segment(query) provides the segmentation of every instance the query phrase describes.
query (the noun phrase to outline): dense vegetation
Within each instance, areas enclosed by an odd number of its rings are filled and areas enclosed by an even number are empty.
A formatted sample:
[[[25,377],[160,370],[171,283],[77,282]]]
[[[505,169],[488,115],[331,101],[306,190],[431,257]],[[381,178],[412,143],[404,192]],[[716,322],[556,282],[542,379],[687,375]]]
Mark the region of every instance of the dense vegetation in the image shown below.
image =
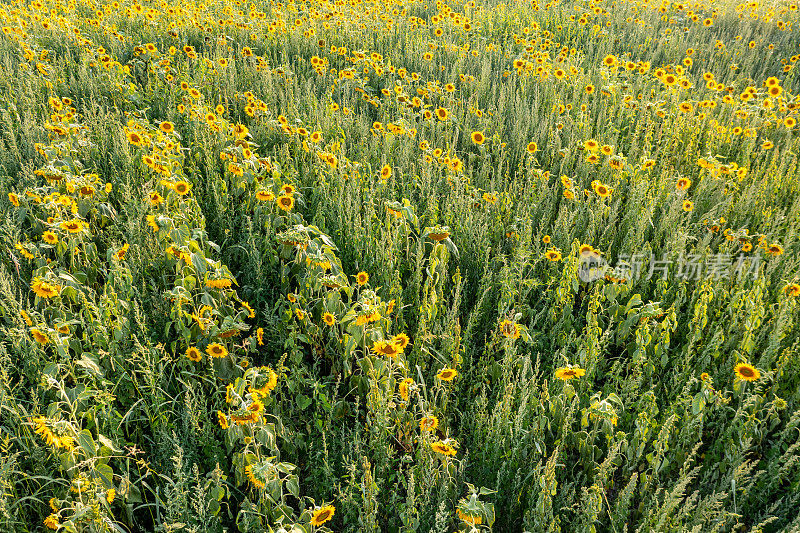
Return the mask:
[[[0,247],[0,530],[213,532],[310,531],[800,531],[800,284],[800,196],[797,79],[800,21],[796,4],[604,0],[427,2],[422,0],[190,1],[4,0],[0,5]]]

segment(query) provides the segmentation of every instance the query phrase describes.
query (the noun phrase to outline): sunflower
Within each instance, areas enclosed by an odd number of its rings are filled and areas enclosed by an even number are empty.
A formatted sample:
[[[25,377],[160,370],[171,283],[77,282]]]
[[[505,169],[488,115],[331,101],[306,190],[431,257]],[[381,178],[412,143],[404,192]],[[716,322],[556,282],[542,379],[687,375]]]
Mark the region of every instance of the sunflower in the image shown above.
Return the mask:
[[[387,180],[392,174],[392,168],[390,165],[386,164],[382,167],[380,174],[381,179],[383,180]]]
[[[74,219],[62,222],[60,225],[61,229],[70,233],[78,233],[82,231],[84,227],[84,222],[78,219]]]
[[[433,232],[428,234],[428,237],[432,240],[439,242],[448,238],[449,238],[450,234],[449,232],[445,231],[435,231]]]
[[[520,336],[520,329],[517,324],[506,319],[500,324],[500,328],[502,333],[504,337],[512,339],[518,339]]]
[[[435,110],[435,113],[437,117],[440,121],[444,121],[448,119],[449,114],[447,110],[443,108],[440,107]]]
[[[274,194],[270,191],[264,190],[260,190],[256,192],[255,196],[257,200],[266,202],[267,201],[271,201],[275,199],[275,198]]]
[[[427,432],[431,432],[437,429],[439,422],[436,416],[431,415],[425,417],[420,421],[419,425],[421,430]]]
[[[331,520],[335,512],[335,507],[332,505],[327,505],[329,506],[322,507],[315,510],[312,514],[310,523],[314,526],[319,526],[323,525],[327,521]]]
[[[284,211],[290,211],[294,206],[294,199],[291,195],[282,194],[277,198],[276,202],[279,208]]]
[[[598,183],[595,189],[596,194],[602,198],[606,198],[612,195],[612,190],[606,185],[602,183]]]
[[[245,468],[245,474],[248,479],[255,487],[260,489],[265,487],[265,483],[256,477],[254,474],[252,465],[247,465]]]
[[[42,331],[37,328],[32,328],[30,331],[31,334],[38,344],[42,345],[46,345],[50,342],[48,337]]]
[[[760,371],[753,366],[747,363],[740,363],[735,366],[734,371],[735,374],[738,379],[746,381],[757,381],[760,377]]]
[[[47,243],[48,244],[55,244],[58,242],[58,238],[54,232],[50,231],[45,231],[42,237],[43,241]]]
[[[691,179],[686,178],[682,177],[677,180],[676,187],[679,190],[684,191],[691,187],[692,183]]]
[[[792,297],[796,297],[800,296],[800,284],[794,283],[793,283],[789,285],[785,288],[786,295]]]
[[[402,348],[398,345],[393,342],[381,341],[376,341],[372,347],[373,352],[379,355],[384,355],[393,358],[403,352]]]
[[[484,143],[485,139],[483,132],[478,131],[474,131],[471,135],[472,142],[475,144],[480,145]]]
[[[552,248],[545,252],[545,257],[549,260],[553,262],[559,261],[562,257],[562,255],[560,251],[554,248]]]
[[[192,361],[197,362],[201,361],[202,357],[201,353],[199,349],[195,347],[189,347],[186,352],[186,357]]]
[[[149,194],[149,201],[151,205],[152,206],[156,206],[162,203],[163,202],[163,198],[158,192],[154,191]]]
[[[222,358],[227,356],[228,352],[226,348],[222,345],[218,343],[213,343],[206,348],[206,352],[210,357],[215,358]]]
[[[31,285],[32,290],[34,291],[36,295],[42,298],[52,298],[58,295],[60,291],[60,287],[56,285],[47,282],[39,278],[35,278]]]
[[[409,397],[409,390],[410,386],[414,383],[414,380],[410,378],[404,378],[400,383],[398,387],[399,394],[404,401],[408,401]]]
[[[356,276],[356,280],[358,284],[358,285],[362,286],[366,284],[369,280],[369,275],[365,272],[361,271],[363,272],[359,272]]]
[[[771,254],[772,255],[780,255],[782,254],[784,250],[779,244],[775,243],[769,245],[766,249],[767,253]]]
[[[583,369],[578,367],[563,367],[555,370],[555,377],[562,380],[567,381],[577,377],[582,377],[587,372]]]
[[[9,192],[8,194],[8,198],[11,203],[16,207],[19,207],[19,196],[13,192]]]
[[[392,338],[391,341],[399,346],[403,351],[407,347],[410,342],[409,337],[404,333],[400,333]],[[387,308],[387,314],[391,312]]]
[[[450,368],[445,368],[437,373],[437,378],[443,381],[452,381],[458,374],[457,370]]]
[[[43,523],[46,527],[53,530],[57,530],[60,528],[60,524],[58,521],[58,514],[54,512],[46,517]]]
[[[458,518],[467,524],[474,525],[480,525],[482,522],[482,516],[469,513],[470,512],[464,513],[461,509],[457,509],[457,514]]]
[[[688,200],[684,200],[682,204],[682,210],[686,212],[690,212],[694,209],[694,205],[692,201]]]
[[[192,185],[185,181],[181,180],[174,184],[174,190],[178,195],[184,196],[190,192]]]
[[[139,132],[133,131],[126,131],[126,137],[129,143],[134,145],[139,146],[143,144],[143,139]]]
[[[431,443],[431,449],[435,452],[447,456],[455,456],[456,452],[455,448],[448,443],[443,441],[438,441]]]
[[[120,261],[124,260],[127,253],[130,247],[130,243],[126,243],[114,254],[114,258],[118,261]]]
[[[327,312],[323,314],[323,321],[326,325],[331,326],[335,324],[336,320],[334,315],[329,312]]]

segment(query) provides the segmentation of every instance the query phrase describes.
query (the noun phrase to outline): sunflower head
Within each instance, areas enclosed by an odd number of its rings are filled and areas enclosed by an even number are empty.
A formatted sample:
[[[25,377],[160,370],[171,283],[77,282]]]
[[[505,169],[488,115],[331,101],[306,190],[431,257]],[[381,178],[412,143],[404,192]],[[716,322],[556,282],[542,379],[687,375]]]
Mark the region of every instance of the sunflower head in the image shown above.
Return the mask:
[[[199,362],[202,358],[201,352],[198,348],[194,347],[189,347],[186,352],[186,357],[190,360],[194,362]]]
[[[757,381],[760,377],[760,371],[753,366],[747,363],[740,363],[735,366],[734,371],[737,378],[744,381]]]
[[[452,381],[458,375],[458,371],[454,369],[450,368],[445,368],[437,373],[437,378],[443,381]]]

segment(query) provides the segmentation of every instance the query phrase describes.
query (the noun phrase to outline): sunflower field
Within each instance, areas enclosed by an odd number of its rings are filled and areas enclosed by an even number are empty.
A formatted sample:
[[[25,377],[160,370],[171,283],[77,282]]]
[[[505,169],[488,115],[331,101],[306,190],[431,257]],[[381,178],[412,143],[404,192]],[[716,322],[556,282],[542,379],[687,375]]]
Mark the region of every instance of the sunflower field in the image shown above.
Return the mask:
[[[0,0],[0,532],[532,532],[800,532],[800,79],[800,14],[795,0],[674,2],[663,0],[204,0]]]

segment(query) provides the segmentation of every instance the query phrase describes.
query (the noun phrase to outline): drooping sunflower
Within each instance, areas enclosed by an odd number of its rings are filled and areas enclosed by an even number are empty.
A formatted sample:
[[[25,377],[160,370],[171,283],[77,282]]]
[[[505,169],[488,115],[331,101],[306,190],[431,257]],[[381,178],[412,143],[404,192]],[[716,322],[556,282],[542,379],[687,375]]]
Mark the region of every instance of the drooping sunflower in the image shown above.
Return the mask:
[[[404,378],[398,386],[398,390],[401,397],[404,401],[408,401],[409,397],[409,390],[410,386],[414,383],[414,380],[410,378]]]
[[[452,381],[458,375],[458,371],[454,369],[450,368],[445,368],[437,373],[437,378],[443,381]]]
[[[213,343],[206,348],[206,352],[210,357],[215,358],[222,358],[228,355],[227,349],[222,345],[218,343]]]
[[[257,200],[266,202],[269,201],[273,201],[275,198],[274,194],[270,191],[266,190],[260,190],[256,192],[255,196]]]
[[[36,328],[33,328],[29,331],[38,344],[45,345],[49,343],[49,339],[46,334],[43,333],[40,329]]]
[[[248,479],[255,487],[260,489],[265,487],[265,483],[256,477],[253,471],[253,465],[247,465],[245,468],[245,474]]]
[[[314,526],[319,526],[323,525],[327,521],[331,520],[335,512],[335,507],[332,505],[328,505],[317,509],[313,512],[310,523]]]
[[[60,293],[60,287],[56,285],[50,283],[39,278],[35,278],[31,285],[32,290],[34,291],[36,295],[42,298],[52,298],[56,296]]]
[[[567,381],[576,378],[582,377],[586,373],[585,369],[577,367],[563,367],[555,370],[555,377],[562,380]]]
[[[747,363],[740,363],[735,366],[734,371],[737,378],[744,381],[755,381],[759,379],[761,374],[759,370],[753,366]]]
[[[464,512],[460,509],[457,509],[457,515],[460,520],[467,524],[472,525],[480,525],[482,522],[482,516],[477,514],[472,514],[468,512]]]

